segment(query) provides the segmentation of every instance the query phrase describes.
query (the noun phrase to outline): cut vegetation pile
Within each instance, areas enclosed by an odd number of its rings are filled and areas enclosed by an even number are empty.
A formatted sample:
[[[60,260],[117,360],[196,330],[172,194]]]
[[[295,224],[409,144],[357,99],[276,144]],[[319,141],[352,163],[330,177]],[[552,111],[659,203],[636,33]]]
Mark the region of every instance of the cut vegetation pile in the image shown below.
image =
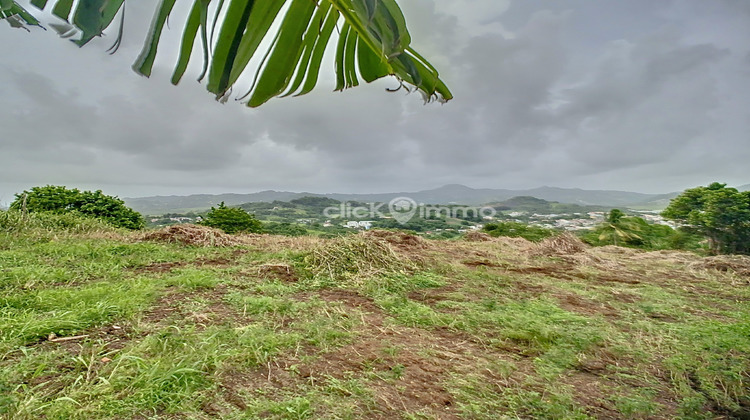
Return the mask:
[[[395,252],[389,243],[369,233],[345,236],[330,240],[314,249],[305,259],[315,277],[326,277],[339,281],[389,274],[405,274],[413,271],[417,268],[414,263]]]
[[[190,224],[178,224],[144,234],[141,239],[147,241],[155,241],[205,247],[226,247],[239,245],[243,243],[239,238],[226,234],[220,230],[209,227]]]
[[[746,276],[750,277],[750,257],[737,255],[735,256],[729,256],[724,255],[720,256],[705,257],[699,264],[702,268],[718,270],[724,272],[733,272],[741,276]]]
[[[577,236],[567,232],[560,235],[545,239],[538,244],[532,251],[532,255],[543,256],[550,256],[569,255],[582,253],[590,247],[579,239]]]
[[[424,239],[415,235],[403,232],[382,230],[375,229],[364,232],[364,237],[382,240],[398,248],[406,250],[411,250],[422,249],[426,247],[426,243]]]

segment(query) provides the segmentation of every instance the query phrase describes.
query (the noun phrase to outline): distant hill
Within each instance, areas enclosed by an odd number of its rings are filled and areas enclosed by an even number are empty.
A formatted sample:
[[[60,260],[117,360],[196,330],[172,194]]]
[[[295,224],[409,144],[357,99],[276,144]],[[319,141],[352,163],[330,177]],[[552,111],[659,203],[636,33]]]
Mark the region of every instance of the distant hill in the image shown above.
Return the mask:
[[[143,214],[150,215],[159,215],[167,213],[183,213],[191,211],[203,211],[222,202],[229,206],[234,206],[251,202],[289,201],[307,196],[315,196],[315,194],[307,193],[279,192],[271,190],[248,194],[223,194],[215,195],[203,194],[184,196],[157,196],[134,198],[123,198],[126,205]]]
[[[562,203],[555,201],[550,201],[529,196],[519,196],[497,203],[491,203],[490,206],[500,211],[507,210],[518,211],[530,213],[549,214],[557,213],[560,214],[564,213],[568,214],[573,213],[585,213],[593,211],[607,211],[611,209],[611,206],[584,205],[571,203]]]
[[[748,184],[744,185],[736,188],[740,191],[750,191],[750,184]]]
[[[677,192],[672,192],[674,193],[663,194],[657,195],[648,199],[644,201],[635,203],[632,203],[627,207],[636,210],[662,210],[668,206],[671,200],[676,197],[681,193]]]
[[[435,189],[412,192],[401,192],[370,194],[344,194],[340,193],[320,194],[301,192],[265,191],[247,194],[235,194],[175,196],[159,196],[135,198],[123,198],[127,205],[144,214],[157,215],[168,213],[183,213],[189,211],[203,211],[224,201],[228,205],[234,206],[246,203],[281,201],[289,201],[307,196],[324,197],[341,201],[376,202],[387,202],[398,197],[408,197],[420,203],[433,204],[450,204],[479,205],[487,203],[499,203],[512,198],[521,196],[532,197],[548,201],[586,206],[622,207],[639,206],[649,206],[652,201],[661,199],[666,195],[607,190],[589,190],[546,187],[524,190],[494,189],[476,189],[457,184],[450,184]]]

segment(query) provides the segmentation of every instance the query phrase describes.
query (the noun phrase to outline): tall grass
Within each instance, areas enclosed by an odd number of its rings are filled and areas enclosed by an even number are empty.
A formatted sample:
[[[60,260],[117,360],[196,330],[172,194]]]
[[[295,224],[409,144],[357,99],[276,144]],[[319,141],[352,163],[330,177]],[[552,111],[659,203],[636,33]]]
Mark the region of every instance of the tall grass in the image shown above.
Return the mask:
[[[116,232],[116,228],[100,220],[82,215],[74,212],[62,214],[39,212],[26,213],[15,210],[0,211],[0,232],[9,233],[13,234],[23,232],[80,234],[98,232]]]

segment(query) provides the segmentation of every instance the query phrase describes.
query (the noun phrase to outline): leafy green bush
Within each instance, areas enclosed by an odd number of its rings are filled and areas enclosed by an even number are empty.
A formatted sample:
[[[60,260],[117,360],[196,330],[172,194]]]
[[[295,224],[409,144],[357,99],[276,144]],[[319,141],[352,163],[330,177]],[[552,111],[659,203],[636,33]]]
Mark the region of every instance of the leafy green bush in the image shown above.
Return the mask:
[[[497,237],[503,236],[506,237],[521,237],[530,241],[537,242],[549,237],[553,236],[559,233],[558,231],[552,229],[548,229],[536,226],[527,225],[522,223],[512,222],[499,222],[497,223],[489,223],[484,226],[483,231],[492,236]]]
[[[265,224],[263,229],[265,233],[276,235],[293,236],[303,236],[309,233],[307,229],[303,226],[286,222],[270,222]]]
[[[93,191],[81,191],[77,189],[69,189],[63,186],[49,186],[35,187],[28,191],[16,194],[16,199],[10,206],[11,210],[34,212],[46,212],[58,214],[75,213],[100,219],[116,227],[134,230],[142,229],[145,225],[143,218],[139,213],[127,207],[121,199],[103,194],[101,190]]]
[[[664,250],[668,249],[691,250],[700,249],[701,237],[681,229],[675,230],[669,226],[658,224],[649,224],[644,218],[625,216],[619,209],[612,209],[606,221],[600,224],[595,228],[582,234],[581,239],[591,245],[596,246],[613,245],[650,250]]]
[[[240,233],[260,233],[264,230],[262,223],[252,215],[239,208],[234,208],[226,207],[223,201],[218,208],[212,207],[210,211],[205,215],[199,224],[220,229],[229,234]]]

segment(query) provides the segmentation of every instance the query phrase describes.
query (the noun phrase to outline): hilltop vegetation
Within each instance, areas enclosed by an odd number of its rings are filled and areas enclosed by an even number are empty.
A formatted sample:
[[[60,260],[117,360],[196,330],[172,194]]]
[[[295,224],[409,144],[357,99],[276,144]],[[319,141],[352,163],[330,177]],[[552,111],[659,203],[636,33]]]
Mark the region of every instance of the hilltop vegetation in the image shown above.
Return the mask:
[[[490,204],[491,206],[500,211],[510,210],[520,212],[547,214],[560,213],[585,213],[595,211],[607,211],[609,207],[602,206],[582,205],[565,203],[561,203],[556,201],[549,201],[529,196],[518,196],[509,199],[502,202]]]
[[[101,220],[114,226],[134,230],[142,229],[145,225],[143,218],[139,213],[126,206],[123,201],[118,198],[104,194],[101,190],[93,191],[81,191],[75,188],[69,189],[64,186],[56,186],[48,185],[38,187],[16,194],[16,198],[9,208],[13,210],[25,212],[43,212],[59,214],[76,214]]]
[[[750,416],[750,259],[743,257],[703,257],[679,252],[645,252],[612,246],[592,248],[569,236],[551,238],[535,244],[522,239],[493,238],[477,233],[457,241],[433,241],[402,233],[378,231],[332,239],[259,235],[227,235],[207,227],[188,226],[137,234],[71,215],[29,214],[25,219],[4,211],[0,218],[0,416],[10,419],[39,418],[329,418],[481,419],[512,418],[740,418]]]

